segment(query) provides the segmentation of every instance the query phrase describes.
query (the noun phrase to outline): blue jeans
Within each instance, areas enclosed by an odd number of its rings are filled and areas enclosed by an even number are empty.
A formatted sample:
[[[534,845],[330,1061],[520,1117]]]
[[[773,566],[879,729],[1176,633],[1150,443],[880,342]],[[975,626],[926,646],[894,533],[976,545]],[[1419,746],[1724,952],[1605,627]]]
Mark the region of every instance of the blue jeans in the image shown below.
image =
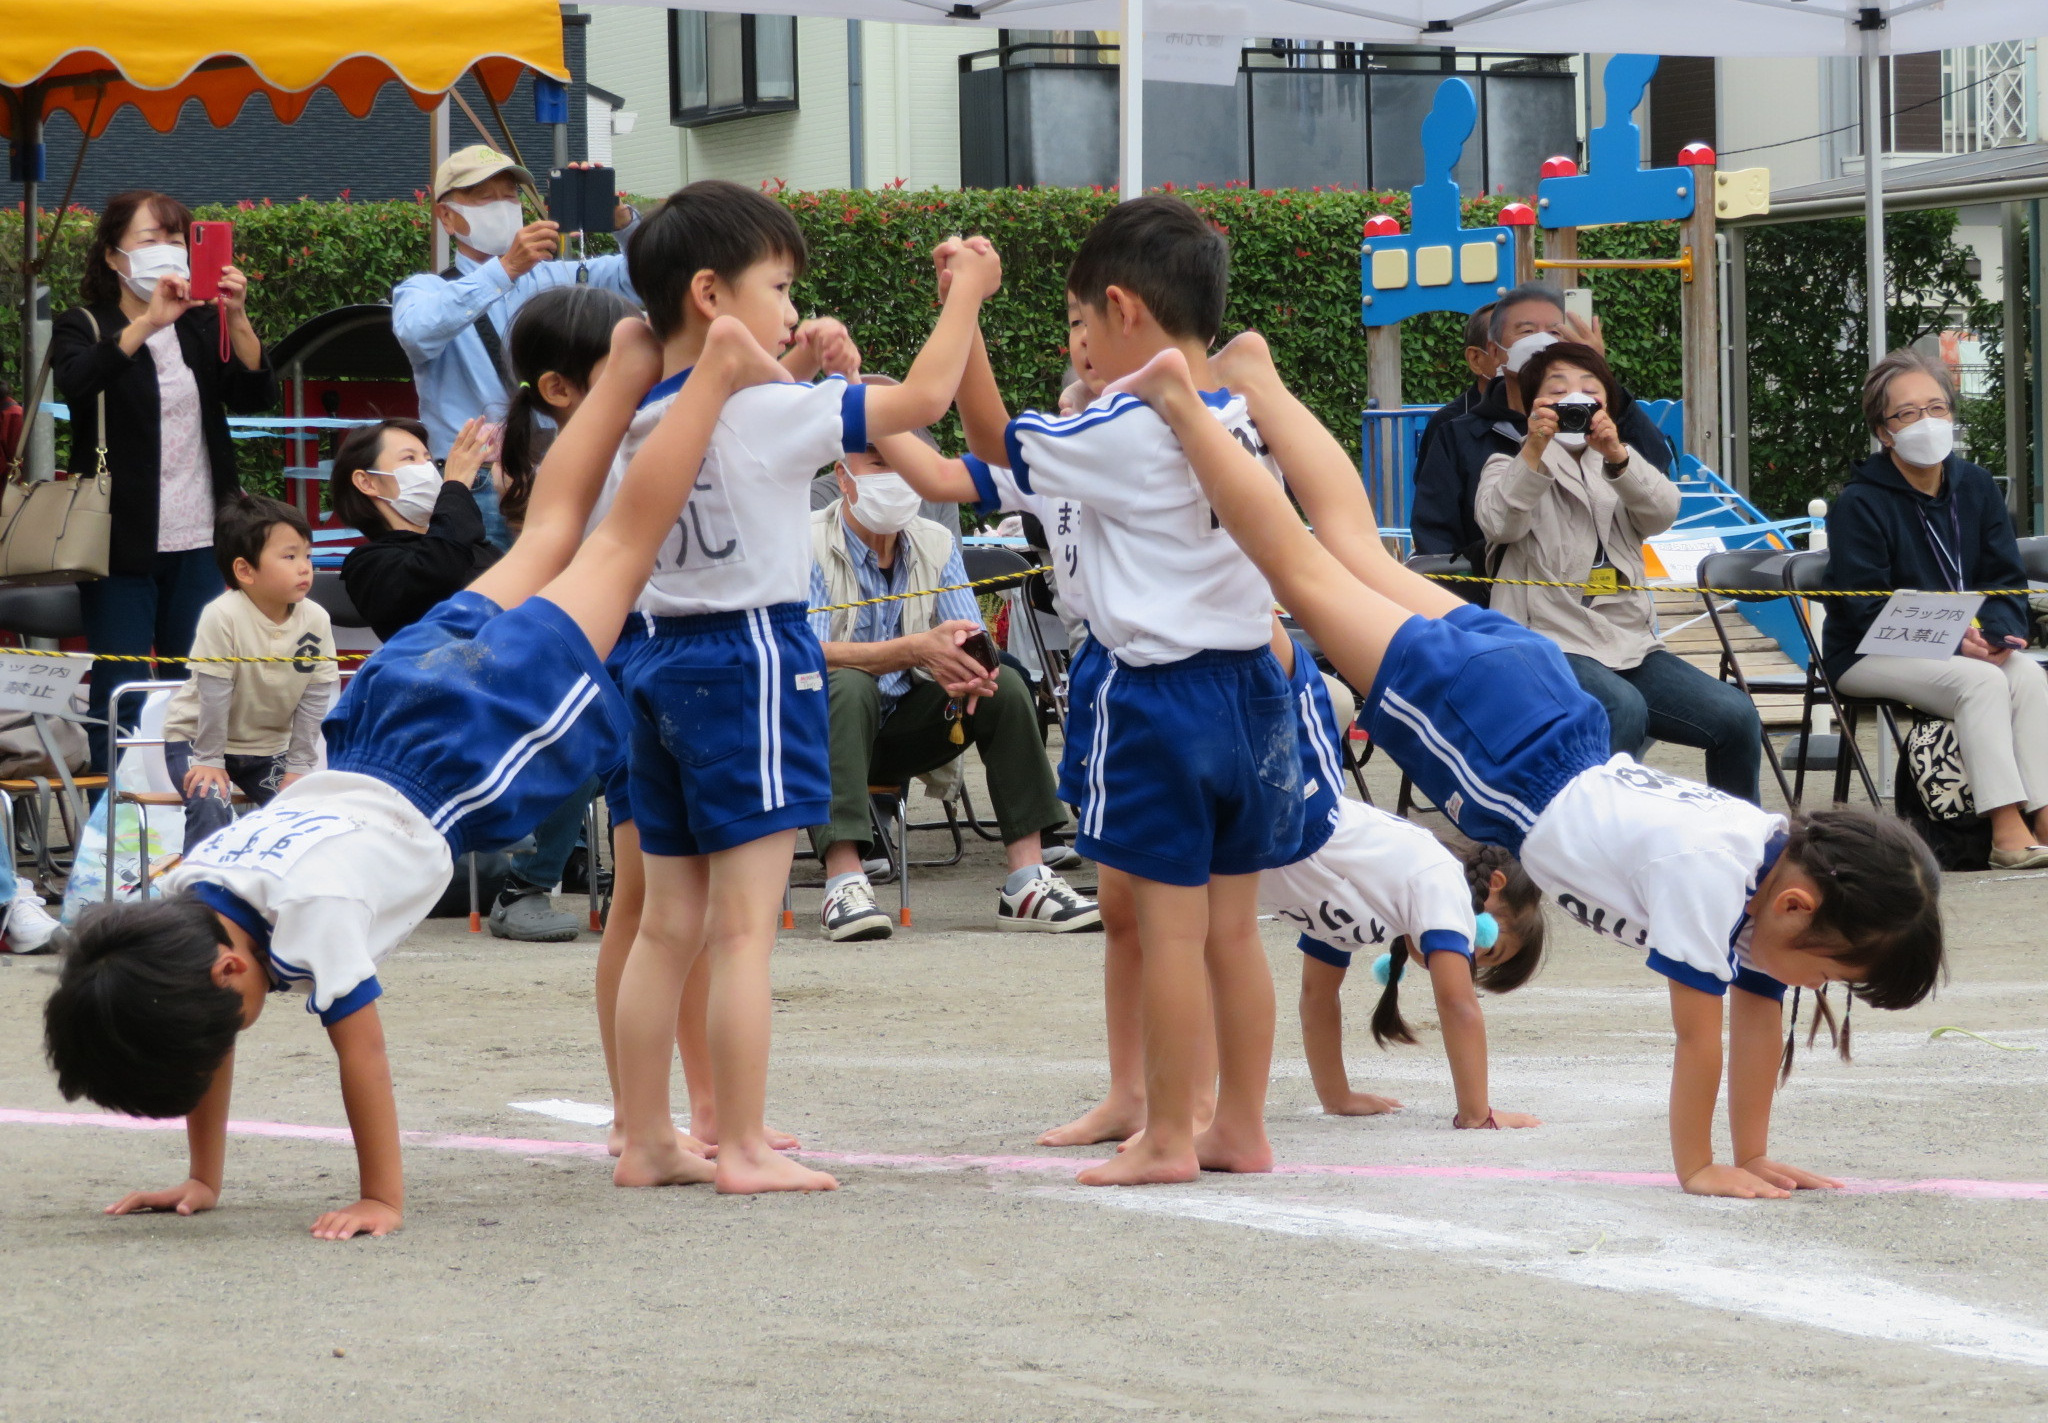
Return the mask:
[[[226,754],[224,767],[233,786],[241,790],[255,806],[265,805],[276,796],[285,768],[285,753],[268,756]],[[184,832],[182,853],[189,855],[205,838],[234,821],[234,813],[229,796],[213,790],[184,799]],[[185,778],[193,763],[191,742],[169,740],[164,747],[166,769],[171,782],[183,796]]]
[[[521,883],[551,891],[561,880],[569,858],[583,829],[585,810],[603,785],[600,779],[593,778],[574,793],[532,831],[534,844],[531,850],[514,856],[511,863],[511,875]]]
[[[143,575],[118,574],[78,585],[86,638],[92,651],[104,654],[181,656],[189,655],[202,609],[225,590],[211,547],[155,555],[151,573]],[[159,667],[154,674],[146,664],[96,662],[91,673],[88,712],[97,724],[87,727],[92,770],[103,774],[108,768],[109,735],[104,723],[113,690],[124,683],[156,677],[166,680],[184,680],[188,671],[181,662]],[[124,709],[132,717],[141,707],[131,698]]]
[[[1636,668],[1617,671],[1581,654],[1565,654],[1581,688],[1600,702],[1609,714],[1612,752],[1636,754],[1648,738],[1700,748],[1706,751],[1706,779],[1712,787],[1754,803],[1758,800],[1763,731],[1755,705],[1735,685],[1721,681],[1662,648],[1653,650]]]

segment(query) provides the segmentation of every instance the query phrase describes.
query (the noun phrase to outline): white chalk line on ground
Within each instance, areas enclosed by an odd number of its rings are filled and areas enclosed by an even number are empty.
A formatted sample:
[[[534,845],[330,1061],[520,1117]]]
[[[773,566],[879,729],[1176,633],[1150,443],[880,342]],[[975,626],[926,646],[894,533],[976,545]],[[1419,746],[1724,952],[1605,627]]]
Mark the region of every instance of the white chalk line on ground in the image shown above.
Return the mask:
[[[1422,1250],[1454,1256],[1483,1267],[1610,1291],[1668,1296],[1694,1306],[1732,1311],[1859,1337],[1922,1345],[1970,1357],[2048,1368],[2048,1331],[1961,1301],[1862,1274],[1826,1269],[1810,1259],[1793,1261],[1777,1250],[1766,1269],[1728,1263],[1728,1253],[1655,1225],[1660,1244],[1654,1254],[1601,1248],[1572,1251],[1557,1240],[1476,1228],[1459,1223],[1336,1206],[1269,1200],[1236,1193],[1048,1188],[1031,1193],[1136,1214],[1182,1218],[1305,1237],[1337,1238],[1395,1250]]]

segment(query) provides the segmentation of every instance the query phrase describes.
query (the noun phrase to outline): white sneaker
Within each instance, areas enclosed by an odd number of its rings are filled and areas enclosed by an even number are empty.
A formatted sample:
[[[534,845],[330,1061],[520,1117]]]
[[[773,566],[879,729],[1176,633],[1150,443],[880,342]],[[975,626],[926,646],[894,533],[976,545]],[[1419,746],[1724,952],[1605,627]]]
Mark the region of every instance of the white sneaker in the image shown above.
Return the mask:
[[[890,938],[893,932],[889,916],[877,906],[871,883],[863,876],[848,879],[826,894],[820,912],[821,925],[828,939],[835,942],[875,940]]]
[[[1101,918],[1096,902],[1080,897],[1060,876],[1041,866],[1038,874],[1013,894],[1005,889],[999,896],[997,926],[999,930],[1061,933],[1101,929]]]
[[[27,879],[18,879],[14,898],[8,908],[4,936],[7,949],[16,954],[32,954],[46,951],[60,923],[49,914],[39,894]]]

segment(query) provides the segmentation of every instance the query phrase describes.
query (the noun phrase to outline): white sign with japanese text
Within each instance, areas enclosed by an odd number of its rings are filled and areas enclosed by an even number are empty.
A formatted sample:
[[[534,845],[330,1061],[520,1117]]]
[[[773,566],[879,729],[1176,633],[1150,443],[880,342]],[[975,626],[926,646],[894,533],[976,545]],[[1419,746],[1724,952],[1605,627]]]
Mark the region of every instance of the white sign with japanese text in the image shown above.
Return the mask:
[[[16,655],[0,655],[0,710],[20,712],[61,713],[71,709],[72,697],[90,662],[83,658]]]
[[[1934,594],[1903,590],[1893,593],[1857,647],[1857,655],[1883,655],[1943,660],[1955,653],[1984,599],[1981,595]]]
[[[1147,80],[1226,86],[1235,86],[1244,41],[1240,35],[1147,31],[1143,45]]]

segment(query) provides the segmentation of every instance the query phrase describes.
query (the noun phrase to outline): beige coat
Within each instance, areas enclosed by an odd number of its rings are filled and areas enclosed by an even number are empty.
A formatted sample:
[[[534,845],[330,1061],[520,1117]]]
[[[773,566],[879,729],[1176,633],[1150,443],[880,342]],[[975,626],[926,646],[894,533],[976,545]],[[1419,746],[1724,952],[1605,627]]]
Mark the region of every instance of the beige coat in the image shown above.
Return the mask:
[[[1485,465],[1475,499],[1475,517],[1490,546],[1502,552],[1497,577],[1579,583],[1585,580],[1603,552],[1624,583],[1641,584],[1644,572],[1642,541],[1671,527],[1681,505],[1678,488],[1631,447],[1627,470],[1610,480],[1601,456],[1589,446],[1575,455],[1553,439],[1541,457],[1541,470],[1530,470],[1517,454],[1494,454]],[[1587,605],[1579,588],[1521,587],[1503,583],[1493,589],[1490,607],[1558,643],[1564,651],[1589,657],[1614,670],[1632,669],[1660,644],[1654,632],[1652,595],[1644,591],[1597,598]]]

